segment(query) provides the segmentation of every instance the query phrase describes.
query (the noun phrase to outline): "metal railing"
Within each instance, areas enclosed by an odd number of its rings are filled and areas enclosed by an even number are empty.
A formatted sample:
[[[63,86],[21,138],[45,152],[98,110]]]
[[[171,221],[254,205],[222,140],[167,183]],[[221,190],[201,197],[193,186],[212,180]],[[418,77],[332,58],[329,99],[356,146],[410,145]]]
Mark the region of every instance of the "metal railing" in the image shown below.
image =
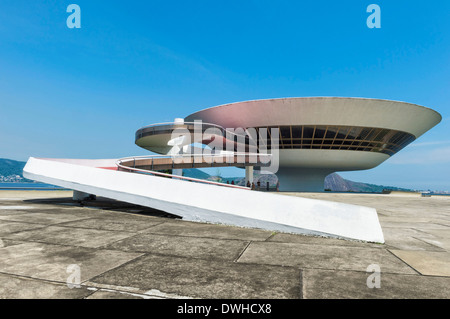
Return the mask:
[[[137,156],[122,158],[116,161],[117,166],[119,171],[124,171],[164,177],[207,184],[227,187],[234,188],[250,190],[251,188],[244,186],[242,186],[217,182],[209,181],[202,179],[195,178],[176,175],[154,171],[154,159],[171,158],[173,163],[173,158],[188,157],[193,159],[196,157],[203,157],[203,154],[177,154],[176,156],[166,155],[153,155]],[[266,156],[270,158],[272,156],[269,154],[245,153],[232,153],[230,154],[223,154],[207,155],[213,157],[221,157],[223,158],[229,156],[243,156],[247,157],[254,156]],[[147,160],[151,158],[151,170],[136,168],[136,161]],[[133,162],[133,167],[125,165],[124,166],[124,162]],[[193,162],[195,163],[195,159]]]

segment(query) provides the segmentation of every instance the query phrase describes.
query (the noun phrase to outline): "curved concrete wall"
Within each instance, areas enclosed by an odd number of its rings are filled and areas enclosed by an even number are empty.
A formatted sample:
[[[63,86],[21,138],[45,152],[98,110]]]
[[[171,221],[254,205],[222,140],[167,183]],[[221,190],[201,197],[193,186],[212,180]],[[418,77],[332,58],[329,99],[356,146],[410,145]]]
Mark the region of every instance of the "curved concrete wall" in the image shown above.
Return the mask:
[[[300,167],[309,169],[320,168],[326,168],[330,170],[330,173],[336,171],[361,170],[374,168],[375,167],[389,158],[390,156],[386,154],[375,152],[351,151],[332,150],[310,149],[281,149],[279,152],[279,160],[280,166],[287,167]]]
[[[433,110],[416,104],[394,101],[376,99],[333,97],[306,97],[304,98],[287,98],[247,101],[221,105],[196,112],[186,117],[186,121],[201,120],[205,122],[218,124],[226,128],[243,127],[256,127],[276,125],[334,125],[359,126],[392,129],[412,133],[416,138],[440,122],[442,118],[440,114]]]
[[[261,192],[242,189],[188,182],[169,178],[97,168],[91,166],[94,162],[74,160],[58,160],[30,158],[24,168],[24,177],[35,180],[113,199],[162,210],[182,217],[187,220],[217,223],[247,227],[259,228],[276,231],[352,239],[383,243],[384,238],[376,211],[372,208],[341,203]]]

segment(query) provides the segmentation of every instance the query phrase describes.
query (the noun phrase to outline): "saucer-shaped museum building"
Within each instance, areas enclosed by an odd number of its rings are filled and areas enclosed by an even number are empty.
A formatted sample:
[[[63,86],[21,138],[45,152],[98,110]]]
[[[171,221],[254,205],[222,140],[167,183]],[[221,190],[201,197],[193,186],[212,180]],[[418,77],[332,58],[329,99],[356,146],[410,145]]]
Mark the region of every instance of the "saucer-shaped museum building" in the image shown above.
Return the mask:
[[[370,169],[380,164],[412,142],[441,121],[441,115],[434,110],[414,104],[396,101],[362,98],[322,97],[306,97],[304,98],[286,98],[246,101],[222,105],[205,109],[188,115],[182,123],[177,123],[144,127],[136,132],[136,144],[157,153],[165,153],[171,130],[177,127],[198,121],[226,129],[235,128],[253,128],[258,131],[266,127],[270,133],[271,128],[277,128],[279,132],[278,140],[279,167],[276,173],[281,191],[324,191],[324,177],[334,172]],[[270,142],[266,147],[271,148]]]
[[[384,237],[377,213],[373,208],[294,196],[283,196],[273,193],[252,190],[246,186],[228,184],[182,176],[182,169],[231,166],[245,167],[246,179],[251,182],[254,170],[259,168],[277,174],[281,191],[324,191],[324,177],[333,172],[369,169],[377,166],[440,122],[441,116],[433,110],[414,104],[384,100],[357,98],[311,97],[258,100],[227,104],[202,110],[170,123],[152,124],[136,131],[135,141],[137,145],[158,154],[107,159],[54,159],[30,157],[22,172],[25,178],[74,190],[73,200],[81,201],[99,196],[147,207],[178,216],[190,221],[215,223],[290,233],[306,234],[384,243]],[[262,137],[266,130],[272,136],[261,145]]]

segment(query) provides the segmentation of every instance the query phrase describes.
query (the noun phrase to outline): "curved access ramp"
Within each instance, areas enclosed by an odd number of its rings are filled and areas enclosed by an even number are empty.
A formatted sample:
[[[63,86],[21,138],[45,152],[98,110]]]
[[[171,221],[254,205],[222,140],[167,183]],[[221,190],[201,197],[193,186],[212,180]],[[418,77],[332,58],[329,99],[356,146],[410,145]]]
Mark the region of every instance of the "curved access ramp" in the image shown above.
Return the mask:
[[[139,174],[116,170],[118,159],[98,160],[43,159],[31,157],[24,168],[24,177],[35,180],[91,194],[153,208],[180,216],[186,220],[264,229],[274,231],[341,238],[383,243],[384,239],[376,210],[372,208],[341,203],[253,191],[242,187],[220,186],[209,182],[203,183],[172,178],[148,174]]]
[[[175,156],[169,155],[160,155],[140,156],[130,157],[119,159],[116,163],[118,170],[139,172],[148,171],[152,173],[162,170],[199,168],[222,167],[232,166],[235,167],[256,166],[261,167],[270,166],[271,154],[255,153],[223,152],[218,153],[209,155],[199,154],[179,154]]]

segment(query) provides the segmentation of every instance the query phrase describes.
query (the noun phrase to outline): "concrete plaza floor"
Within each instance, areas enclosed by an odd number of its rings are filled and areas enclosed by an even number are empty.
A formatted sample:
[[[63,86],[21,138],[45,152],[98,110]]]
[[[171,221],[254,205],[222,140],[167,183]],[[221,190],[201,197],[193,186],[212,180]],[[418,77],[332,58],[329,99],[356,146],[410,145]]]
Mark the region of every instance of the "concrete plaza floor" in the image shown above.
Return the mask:
[[[335,239],[288,234],[259,230],[184,221],[159,211],[104,199],[78,204],[71,200],[71,191],[10,191],[2,190],[0,194],[0,298],[293,298],[450,298],[450,197],[328,193],[296,193],[280,195],[301,196],[376,207],[386,240],[385,245]],[[369,265],[379,265],[380,288],[368,288],[367,280],[375,275]],[[81,284],[75,287],[78,277]]]

